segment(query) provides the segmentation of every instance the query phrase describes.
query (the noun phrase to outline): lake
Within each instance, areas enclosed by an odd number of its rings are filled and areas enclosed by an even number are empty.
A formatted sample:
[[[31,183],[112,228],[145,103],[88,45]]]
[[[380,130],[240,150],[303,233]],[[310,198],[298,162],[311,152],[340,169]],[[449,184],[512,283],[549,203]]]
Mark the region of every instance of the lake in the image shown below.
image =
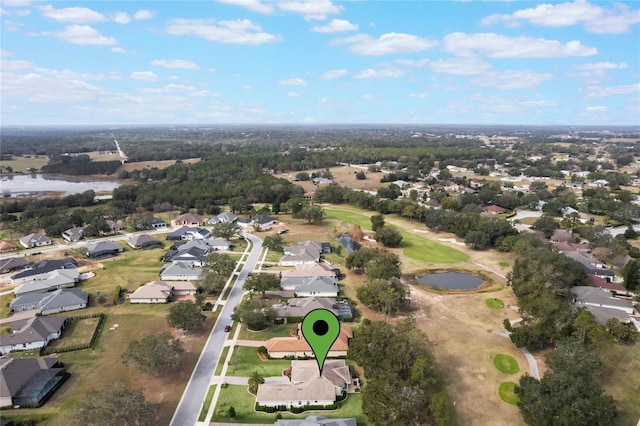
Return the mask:
[[[418,282],[435,288],[453,290],[471,290],[480,286],[484,281],[483,279],[469,274],[454,272],[447,272],[443,273],[430,273],[416,278]]]
[[[111,192],[121,184],[111,181],[95,181],[81,177],[70,177],[58,175],[40,174],[32,174],[30,175],[16,175],[2,176],[0,182],[0,190],[5,197],[8,193],[11,197],[31,196],[37,193],[56,192],[62,192],[66,195],[81,193],[91,189],[97,193],[106,191]]]

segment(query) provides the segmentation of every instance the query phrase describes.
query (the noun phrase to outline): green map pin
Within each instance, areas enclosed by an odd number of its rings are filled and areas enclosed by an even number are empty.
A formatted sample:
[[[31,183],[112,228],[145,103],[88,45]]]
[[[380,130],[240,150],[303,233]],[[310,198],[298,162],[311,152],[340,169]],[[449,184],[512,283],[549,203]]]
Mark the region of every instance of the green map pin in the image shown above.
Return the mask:
[[[334,313],[325,309],[315,309],[307,314],[303,319],[301,328],[303,336],[311,348],[316,358],[321,376],[325,361],[328,353],[331,347],[338,337],[340,332],[340,325],[338,319]]]

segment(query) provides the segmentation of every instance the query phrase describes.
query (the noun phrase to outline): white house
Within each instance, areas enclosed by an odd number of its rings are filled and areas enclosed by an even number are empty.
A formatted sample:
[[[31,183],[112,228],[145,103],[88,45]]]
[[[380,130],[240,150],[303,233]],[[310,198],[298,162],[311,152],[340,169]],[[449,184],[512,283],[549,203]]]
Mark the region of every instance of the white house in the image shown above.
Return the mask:
[[[0,354],[4,355],[13,351],[22,351],[34,349],[38,349],[44,347],[51,341],[59,338],[66,323],[67,317],[63,316],[41,317],[37,316],[24,320],[16,321],[12,323],[12,334],[0,335]]]
[[[131,304],[154,303],[167,303],[171,296],[193,295],[197,292],[197,287],[194,283],[186,281],[177,281],[173,282],[161,281],[153,281],[141,286],[132,293],[128,298]]]
[[[32,233],[25,236],[19,239],[20,244],[25,248],[32,248],[44,246],[52,244],[52,240],[48,237],[44,235],[36,233]]]
[[[32,293],[17,297],[10,302],[10,308],[15,312],[28,310],[39,309],[42,315],[46,315],[80,309],[86,308],[88,301],[88,294],[80,289],[59,289],[51,292],[41,293]]]
[[[160,273],[161,280],[166,281],[193,281],[197,280],[202,272],[202,268],[188,265],[183,263],[173,263],[164,266],[161,270]]]

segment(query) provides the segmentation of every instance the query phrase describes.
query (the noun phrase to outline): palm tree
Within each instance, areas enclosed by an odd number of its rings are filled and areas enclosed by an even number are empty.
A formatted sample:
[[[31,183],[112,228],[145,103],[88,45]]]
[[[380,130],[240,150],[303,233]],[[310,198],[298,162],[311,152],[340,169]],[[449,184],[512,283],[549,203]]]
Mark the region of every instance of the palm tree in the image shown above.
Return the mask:
[[[257,392],[258,386],[265,383],[265,381],[263,377],[258,371],[254,371],[250,376],[248,380],[248,384],[249,390],[251,393],[256,394]]]

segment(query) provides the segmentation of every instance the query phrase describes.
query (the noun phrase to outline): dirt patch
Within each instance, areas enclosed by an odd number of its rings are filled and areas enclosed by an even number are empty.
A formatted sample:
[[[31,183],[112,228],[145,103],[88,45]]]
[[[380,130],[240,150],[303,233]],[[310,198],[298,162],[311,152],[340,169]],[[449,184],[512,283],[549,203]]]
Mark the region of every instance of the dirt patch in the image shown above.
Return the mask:
[[[126,163],[120,166],[114,174],[116,177],[120,171],[128,171],[149,169],[154,168],[163,169],[172,165],[176,164],[176,160],[165,160],[161,161],[152,161],[134,162]],[[182,163],[191,164],[201,161],[201,158],[193,158],[181,160]]]
[[[492,310],[487,307],[485,301],[486,297],[497,297],[508,303],[515,304],[516,299],[509,287],[489,294],[444,294],[434,293],[412,286],[411,291],[411,302],[414,309],[413,315],[419,328],[425,332],[433,344],[432,350],[438,367],[445,380],[448,392],[455,402],[455,407],[460,424],[469,425],[523,425],[524,423],[517,408],[502,401],[498,393],[499,384],[507,380],[517,382],[520,376],[529,370],[528,364],[523,354],[506,338],[492,334],[492,330],[503,330],[502,320],[518,318],[518,314],[511,309]],[[521,373],[508,375],[500,372],[493,366],[492,357],[500,353],[508,354],[514,357],[522,368]]]

